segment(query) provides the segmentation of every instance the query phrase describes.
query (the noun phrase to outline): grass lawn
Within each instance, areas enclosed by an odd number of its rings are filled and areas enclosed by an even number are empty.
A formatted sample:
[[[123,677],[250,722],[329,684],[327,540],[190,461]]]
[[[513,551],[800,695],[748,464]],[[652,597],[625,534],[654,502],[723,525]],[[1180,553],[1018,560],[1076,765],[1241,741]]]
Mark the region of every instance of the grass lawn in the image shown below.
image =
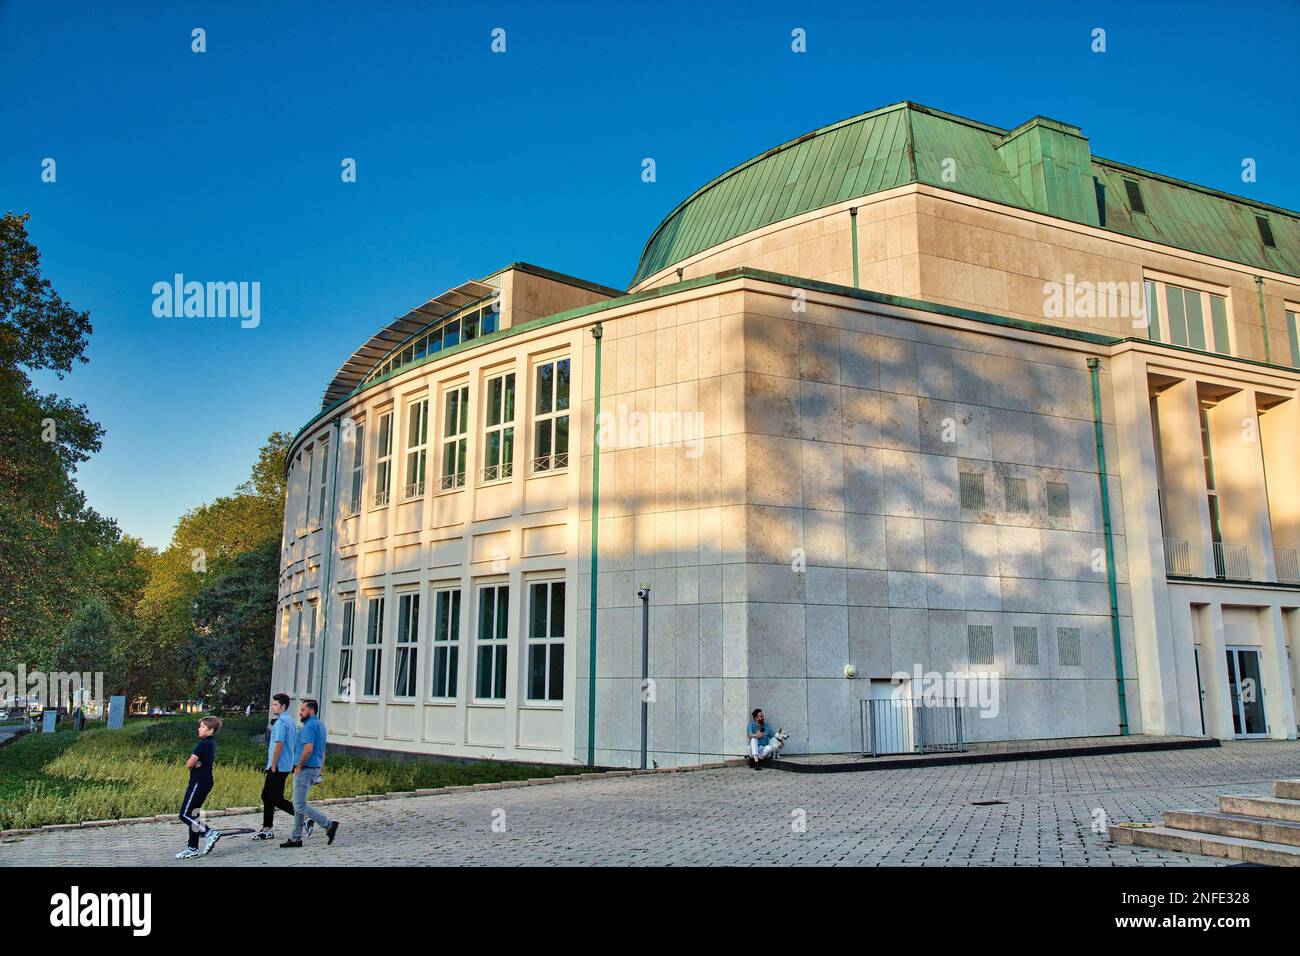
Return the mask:
[[[119,730],[98,729],[29,734],[0,749],[0,830],[177,812],[189,776],[183,766],[196,740],[197,715],[153,720],[132,720]],[[584,772],[587,767],[479,762],[470,764],[372,759],[327,752],[324,783],[313,789],[313,797],[325,798],[532,778]],[[205,805],[210,809],[259,806],[266,752],[264,715],[226,719],[218,735],[214,790]]]

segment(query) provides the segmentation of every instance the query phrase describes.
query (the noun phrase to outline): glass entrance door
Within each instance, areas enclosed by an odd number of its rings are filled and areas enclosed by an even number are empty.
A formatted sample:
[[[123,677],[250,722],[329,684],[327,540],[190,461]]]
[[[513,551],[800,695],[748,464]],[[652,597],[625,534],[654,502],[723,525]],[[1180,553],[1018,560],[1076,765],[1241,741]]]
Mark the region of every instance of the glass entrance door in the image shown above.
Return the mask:
[[[1258,737],[1267,736],[1267,726],[1262,699],[1263,695],[1259,652],[1254,648],[1227,648],[1226,653],[1234,732],[1235,737]]]

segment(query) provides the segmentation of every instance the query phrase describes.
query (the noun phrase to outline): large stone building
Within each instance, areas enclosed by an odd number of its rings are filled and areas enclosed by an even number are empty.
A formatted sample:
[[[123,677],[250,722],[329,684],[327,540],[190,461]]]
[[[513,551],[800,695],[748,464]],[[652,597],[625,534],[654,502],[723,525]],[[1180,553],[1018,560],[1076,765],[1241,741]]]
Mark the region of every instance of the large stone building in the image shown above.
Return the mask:
[[[273,690],[320,697],[334,742],[357,747],[455,756],[628,765],[640,760],[642,588],[649,588],[649,752],[661,767],[743,753],[749,710],[762,705],[799,751],[848,752],[863,748],[860,700],[919,693],[924,675],[976,675],[994,695],[965,725],[974,740],[1122,733],[1295,737],[1300,669],[1300,341],[1300,216],[1094,156],[1078,127],[1039,117],[1008,131],[904,102],[812,132],[724,173],[679,204],[650,237],[627,293],[519,263],[447,291],[382,328],[345,362],[291,449]]]

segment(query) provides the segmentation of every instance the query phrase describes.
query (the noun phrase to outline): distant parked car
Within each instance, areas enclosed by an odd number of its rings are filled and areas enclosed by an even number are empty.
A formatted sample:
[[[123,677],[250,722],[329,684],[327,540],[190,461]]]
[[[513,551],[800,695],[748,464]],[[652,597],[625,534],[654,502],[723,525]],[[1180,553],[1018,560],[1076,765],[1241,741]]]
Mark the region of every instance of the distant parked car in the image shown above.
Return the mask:
[[[6,709],[2,709],[4,710],[0,710],[0,720],[6,720],[10,718],[10,712]]]

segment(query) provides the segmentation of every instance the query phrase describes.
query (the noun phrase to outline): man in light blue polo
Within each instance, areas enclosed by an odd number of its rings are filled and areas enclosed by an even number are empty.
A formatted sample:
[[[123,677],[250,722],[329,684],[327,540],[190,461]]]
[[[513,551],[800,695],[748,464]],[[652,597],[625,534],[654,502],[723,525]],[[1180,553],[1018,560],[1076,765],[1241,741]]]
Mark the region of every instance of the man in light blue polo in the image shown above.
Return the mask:
[[[310,788],[322,780],[327,734],[326,728],[317,716],[318,704],[314,699],[304,699],[300,705],[299,715],[302,722],[296,738],[293,793],[294,827],[290,840],[280,844],[280,848],[301,848],[304,822],[308,818],[325,829],[329,846],[334,842],[340,822],[330,820],[325,814],[309,805],[307,799]]]
[[[252,838],[255,842],[274,839],[273,822],[275,809],[279,809],[294,816],[294,807],[284,796],[284,783],[293,770],[295,759],[296,727],[289,713],[290,699],[287,694],[278,693],[273,697],[270,708],[274,721],[271,729],[262,795],[263,809],[263,826]]]

